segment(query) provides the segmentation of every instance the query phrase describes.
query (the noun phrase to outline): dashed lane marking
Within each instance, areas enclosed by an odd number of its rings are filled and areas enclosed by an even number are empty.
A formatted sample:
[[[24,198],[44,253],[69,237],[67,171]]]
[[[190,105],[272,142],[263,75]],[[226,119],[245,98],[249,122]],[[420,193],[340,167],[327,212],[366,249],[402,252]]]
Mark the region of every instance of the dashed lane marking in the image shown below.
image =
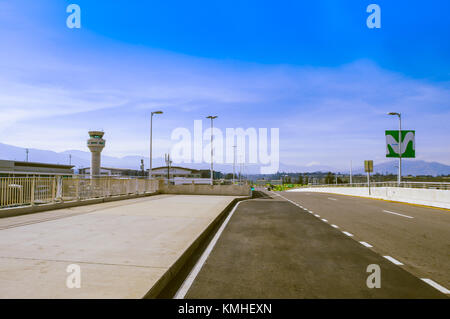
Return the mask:
[[[401,214],[394,212],[386,210],[383,210],[383,212],[391,214],[396,215],[407,218],[413,219],[414,217],[406,215]]]
[[[436,289],[445,294],[450,294],[450,290],[444,287],[430,279],[425,278],[421,278],[421,280],[422,280]]]
[[[353,237],[353,234],[349,233],[350,232],[343,231],[344,234],[350,237]]]
[[[366,242],[362,241],[360,241],[360,245],[361,244],[366,247],[370,248],[374,247],[373,246]]]
[[[390,256],[382,256],[385,258],[390,261],[396,265],[402,265],[404,264],[394,258]]]

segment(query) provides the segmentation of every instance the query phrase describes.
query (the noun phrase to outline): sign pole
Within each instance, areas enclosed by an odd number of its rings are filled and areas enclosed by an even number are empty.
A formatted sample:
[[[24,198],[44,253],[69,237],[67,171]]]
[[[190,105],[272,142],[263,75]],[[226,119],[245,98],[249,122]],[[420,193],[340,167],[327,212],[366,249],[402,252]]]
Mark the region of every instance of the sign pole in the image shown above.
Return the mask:
[[[365,160],[364,164],[365,170],[366,173],[367,171],[367,181],[368,191],[369,195],[371,195],[370,186],[370,172],[373,172],[373,160]]]
[[[402,135],[401,118],[401,114],[399,114],[399,161],[398,180],[398,184],[399,188],[401,184],[402,168],[401,170],[402,162]]]

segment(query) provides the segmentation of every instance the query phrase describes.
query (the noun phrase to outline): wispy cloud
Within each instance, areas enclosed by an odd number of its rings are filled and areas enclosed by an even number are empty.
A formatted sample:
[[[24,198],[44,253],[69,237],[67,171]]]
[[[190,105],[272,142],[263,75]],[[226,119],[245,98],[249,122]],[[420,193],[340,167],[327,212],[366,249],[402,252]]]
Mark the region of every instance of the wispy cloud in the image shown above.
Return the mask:
[[[361,60],[337,67],[301,67],[289,65],[269,65],[198,58],[115,43],[85,32],[90,42],[80,39],[61,39],[61,32],[24,33],[17,29],[0,31],[0,35],[11,41],[0,44],[0,124],[1,142],[17,145],[61,151],[65,149],[85,149],[86,130],[93,128],[102,128],[106,130],[107,146],[104,153],[116,156],[148,154],[148,113],[150,109],[162,108],[166,113],[155,122],[155,154],[169,150],[171,129],[185,127],[192,129],[193,121],[213,113],[218,115],[217,127],[280,127],[280,162],[299,165],[316,164],[345,167],[351,159],[355,162],[370,158],[380,161],[384,160],[384,130],[398,127],[395,120],[384,115],[390,110],[404,113],[405,129],[417,129],[417,153],[419,158],[450,163],[450,141],[448,137],[448,124],[450,120],[450,83],[413,79],[381,68],[371,61]],[[10,40],[19,34],[24,39],[34,38],[28,43]]]

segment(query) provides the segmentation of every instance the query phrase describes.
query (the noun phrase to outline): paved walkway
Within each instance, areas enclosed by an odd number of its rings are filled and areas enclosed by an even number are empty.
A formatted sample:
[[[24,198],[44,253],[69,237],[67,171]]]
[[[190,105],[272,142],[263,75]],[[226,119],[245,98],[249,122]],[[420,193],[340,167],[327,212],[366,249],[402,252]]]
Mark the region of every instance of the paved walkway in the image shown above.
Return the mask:
[[[142,298],[154,284],[182,254],[201,233],[232,201],[236,197],[222,196],[155,195],[150,197],[71,208],[36,214],[0,219],[0,298]],[[81,288],[67,288],[66,281],[70,273],[66,272],[67,267],[72,264],[79,265],[81,270]]]

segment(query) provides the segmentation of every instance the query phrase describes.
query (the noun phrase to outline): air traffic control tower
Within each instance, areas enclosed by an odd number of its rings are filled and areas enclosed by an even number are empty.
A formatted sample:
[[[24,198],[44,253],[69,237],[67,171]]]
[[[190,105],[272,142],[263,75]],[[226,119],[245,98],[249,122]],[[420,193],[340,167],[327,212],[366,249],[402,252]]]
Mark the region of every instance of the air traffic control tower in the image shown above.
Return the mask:
[[[91,178],[100,176],[101,157],[101,153],[105,145],[105,140],[103,139],[104,131],[89,131],[89,135],[90,137],[87,142],[87,145],[91,152],[91,168],[90,172]]]

